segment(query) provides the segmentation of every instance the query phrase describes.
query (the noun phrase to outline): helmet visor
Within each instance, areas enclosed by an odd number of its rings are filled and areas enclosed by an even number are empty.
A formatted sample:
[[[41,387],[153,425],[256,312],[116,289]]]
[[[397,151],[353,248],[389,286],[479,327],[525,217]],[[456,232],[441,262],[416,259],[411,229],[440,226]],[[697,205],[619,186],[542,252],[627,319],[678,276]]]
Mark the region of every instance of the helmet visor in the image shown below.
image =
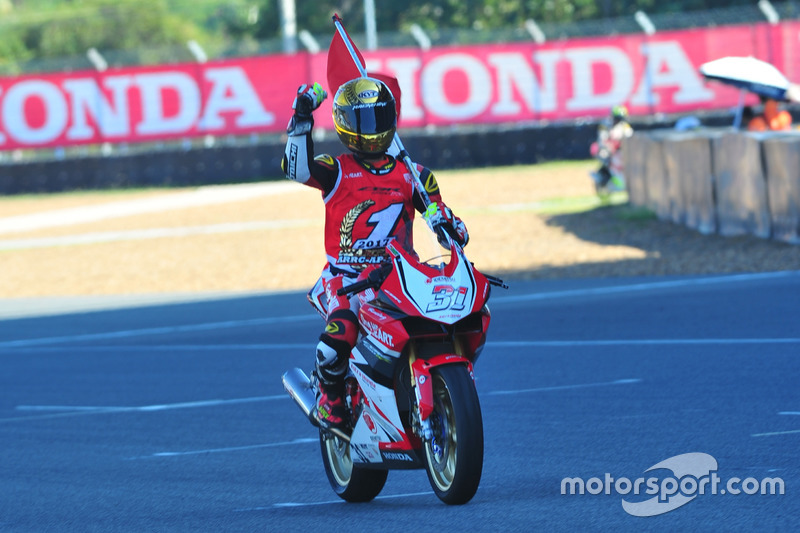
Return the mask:
[[[389,101],[338,107],[335,111],[335,121],[340,129],[359,135],[372,135],[386,132],[396,127],[396,114],[393,101]]]

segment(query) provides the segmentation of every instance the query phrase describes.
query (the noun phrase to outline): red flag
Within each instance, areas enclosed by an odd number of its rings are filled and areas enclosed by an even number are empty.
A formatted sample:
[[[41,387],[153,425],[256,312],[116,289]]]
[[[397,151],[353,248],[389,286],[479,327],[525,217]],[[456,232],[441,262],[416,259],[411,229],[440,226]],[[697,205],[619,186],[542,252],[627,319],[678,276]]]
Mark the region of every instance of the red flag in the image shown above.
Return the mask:
[[[337,28],[335,32],[328,52],[327,71],[329,89],[333,94],[346,82],[361,76],[359,66],[349,52],[346,44]],[[355,53],[360,64],[361,69],[366,70],[366,65],[363,57],[342,25],[342,28]],[[335,14],[333,19],[341,24],[341,19]]]
[[[351,55],[338,29],[334,34],[328,53],[327,68],[327,76],[330,93],[335,93],[341,85],[353,79],[361,77],[359,66]],[[368,73],[368,75],[385,83],[395,98],[397,114],[399,120],[401,93],[397,78],[381,73]],[[366,64],[363,57],[344,27],[338,15],[334,15],[334,19],[341,24],[347,39],[350,43],[362,68],[366,71]]]

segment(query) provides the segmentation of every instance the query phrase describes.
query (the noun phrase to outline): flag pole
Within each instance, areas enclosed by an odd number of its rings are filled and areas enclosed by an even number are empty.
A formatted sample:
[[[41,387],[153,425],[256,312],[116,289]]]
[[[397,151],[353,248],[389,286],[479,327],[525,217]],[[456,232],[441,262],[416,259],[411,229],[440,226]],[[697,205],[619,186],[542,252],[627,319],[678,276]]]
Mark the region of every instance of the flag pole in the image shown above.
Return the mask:
[[[426,190],[416,166],[411,159],[409,154],[406,150],[397,133],[395,132],[392,143],[396,148],[401,159],[414,178],[416,188],[426,207],[431,204],[430,198]],[[345,30],[341,18],[335,13],[332,18],[337,30],[358,70],[361,77],[369,77],[365,65],[361,64],[355,49]],[[335,90],[332,86],[329,90]]]

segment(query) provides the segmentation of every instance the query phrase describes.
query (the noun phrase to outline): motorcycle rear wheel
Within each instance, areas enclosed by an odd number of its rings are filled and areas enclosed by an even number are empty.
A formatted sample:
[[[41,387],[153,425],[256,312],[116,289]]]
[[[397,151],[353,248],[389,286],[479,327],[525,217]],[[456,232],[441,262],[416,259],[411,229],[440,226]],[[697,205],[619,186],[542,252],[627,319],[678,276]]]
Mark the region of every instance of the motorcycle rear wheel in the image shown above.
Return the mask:
[[[434,410],[431,416],[431,422],[434,432],[434,438],[424,444],[426,469],[431,486],[439,499],[448,504],[457,505],[467,503],[475,494],[481,479],[484,449],[483,429],[481,412],[477,391],[466,367],[461,365],[448,365],[434,368],[431,373],[434,401]]]
[[[367,502],[373,500],[381,491],[388,477],[388,470],[382,470],[366,469],[355,467],[351,458],[349,443],[338,437],[328,437],[320,430],[320,445],[323,462],[330,485],[336,494],[345,501],[352,502]]]

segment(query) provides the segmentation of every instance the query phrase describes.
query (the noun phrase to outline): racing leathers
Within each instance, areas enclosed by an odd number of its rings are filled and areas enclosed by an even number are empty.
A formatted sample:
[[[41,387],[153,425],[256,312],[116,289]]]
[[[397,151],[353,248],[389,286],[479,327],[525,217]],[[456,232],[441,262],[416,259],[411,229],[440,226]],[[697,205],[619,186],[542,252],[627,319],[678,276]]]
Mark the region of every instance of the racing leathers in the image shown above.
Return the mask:
[[[413,250],[412,224],[416,211],[423,213],[427,207],[415,187],[415,180],[405,164],[389,154],[359,154],[351,152],[335,157],[326,154],[315,156],[311,133],[313,118],[298,119],[296,115],[289,124],[289,134],[282,165],[287,178],[320,190],[325,206],[324,244],[327,260],[320,279],[327,301],[327,322],[316,351],[316,375],[329,402],[321,401],[320,405],[335,405],[342,396],[350,351],[357,341],[359,299],[336,295],[337,290],[356,281],[360,273],[372,265],[377,265],[385,259],[385,245],[393,239],[407,250]],[[449,233],[463,245],[468,241],[468,234],[463,223],[443,204],[437,182],[432,171],[418,164],[417,169],[431,202],[450,224]],[[320,408],[317,417],[323,425],[341,425],[343,413],[335,409]],[[308,297],[320,297],[312,291]]]

